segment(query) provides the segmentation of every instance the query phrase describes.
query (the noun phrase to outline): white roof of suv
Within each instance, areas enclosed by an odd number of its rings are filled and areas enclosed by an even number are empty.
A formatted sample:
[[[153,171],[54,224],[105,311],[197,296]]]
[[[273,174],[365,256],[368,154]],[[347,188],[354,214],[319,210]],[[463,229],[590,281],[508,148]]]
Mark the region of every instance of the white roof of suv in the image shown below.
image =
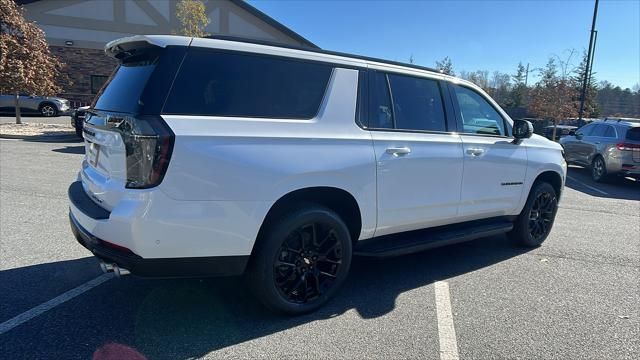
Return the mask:
[[[112,57],[128,47],[138,46],[142,43],[147,43],[158,47],[175,46],[188,46],[248,52],[295,58],[313,61],[327,62],[352,67],[361,67],[403,73],[410,75],[422,76],[447,80],[465,85],[483,91],[479,87],[468,81],[441,73],[435,69],[409,64],[355,55],[315,49],[298,47],[247,39],[217,36],[213,38],[197,38],[168,35],[138,35],[114,40],[105,45],[105,52]]]

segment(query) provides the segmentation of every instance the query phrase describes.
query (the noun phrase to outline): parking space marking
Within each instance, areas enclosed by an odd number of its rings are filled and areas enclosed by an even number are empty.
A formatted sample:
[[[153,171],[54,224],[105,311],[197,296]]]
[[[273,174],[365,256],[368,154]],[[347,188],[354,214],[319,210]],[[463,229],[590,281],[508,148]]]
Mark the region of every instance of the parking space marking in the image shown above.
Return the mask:
[[[567,178],[580,184],[590,189],[600,193],[604,195],[610,195],[606,192],[601,190],[586,184],[583,182],[575,178],[568,175],[567,174]]]
[[[97,277],[48,301],[33,308],[1,324],[0,325],[0,335],[26,322],[63,303],[109,280],[114,277],[114,273],[108,273]]]
[[[437,281],[434,285],[435,289],[436,307],[440,349],[440,360],[458,360],[459,356],[451,306],[449,287],[448,283],[444,281]]]

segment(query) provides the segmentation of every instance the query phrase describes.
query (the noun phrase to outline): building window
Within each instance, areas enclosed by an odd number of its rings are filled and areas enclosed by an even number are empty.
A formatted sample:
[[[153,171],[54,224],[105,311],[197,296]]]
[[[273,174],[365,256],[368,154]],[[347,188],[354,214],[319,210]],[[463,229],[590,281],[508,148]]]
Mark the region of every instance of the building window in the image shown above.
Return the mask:
[[[108,76],[96,75],[91,75],[91,93],[93,94],[97,94],[104,84],[108,78]]]

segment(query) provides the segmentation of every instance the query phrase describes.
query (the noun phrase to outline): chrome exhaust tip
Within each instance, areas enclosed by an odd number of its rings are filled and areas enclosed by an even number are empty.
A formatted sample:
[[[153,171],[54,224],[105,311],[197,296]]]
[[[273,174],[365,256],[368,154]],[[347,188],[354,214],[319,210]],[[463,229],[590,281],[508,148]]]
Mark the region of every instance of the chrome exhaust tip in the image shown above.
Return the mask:
[[[130,274],[130,271],[124,268],[120,268],[118,265],[114,264],[113,265],[113,270],[116,276],[116,277],[120,277],[125,276]]]
[[[100,267],[104,274],[105,273],[113,273],[118,277],[119,277],[131,274],[129,273],[131,272],[127,269],[119,267],[117,264],[113,263],[114,264],[106,263],[101,261],[100,263]]]
[[[114,267],[113,264],[109,264],[101,261],[99,265],[100,265],[100,267],[104,274],[105,273],[109,273],[114,271]]]

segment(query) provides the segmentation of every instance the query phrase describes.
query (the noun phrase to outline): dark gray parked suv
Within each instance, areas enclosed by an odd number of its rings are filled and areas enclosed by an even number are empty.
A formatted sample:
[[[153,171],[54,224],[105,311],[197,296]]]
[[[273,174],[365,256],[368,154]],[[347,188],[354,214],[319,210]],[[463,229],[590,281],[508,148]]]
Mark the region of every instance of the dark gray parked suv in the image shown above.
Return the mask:
[[[582,127],[568,136],[561,138],[559,142],[564,148],[566,160],[569,163],[590,167],[593,180],[600,182],[605,180],[612,175],[619,175],[640,178],[640,119],[621,119],[607,119],[593,122]]]
[[[38,96],[20,95],[19,100],[21,113],[26,114],[40,114],[46,117],[51,117],[66,114],[70,108],[68,100],[62,98],[54,97]],[[13,114],[15,111],[15,95],[0,95],[0,113],[9,113]]]

